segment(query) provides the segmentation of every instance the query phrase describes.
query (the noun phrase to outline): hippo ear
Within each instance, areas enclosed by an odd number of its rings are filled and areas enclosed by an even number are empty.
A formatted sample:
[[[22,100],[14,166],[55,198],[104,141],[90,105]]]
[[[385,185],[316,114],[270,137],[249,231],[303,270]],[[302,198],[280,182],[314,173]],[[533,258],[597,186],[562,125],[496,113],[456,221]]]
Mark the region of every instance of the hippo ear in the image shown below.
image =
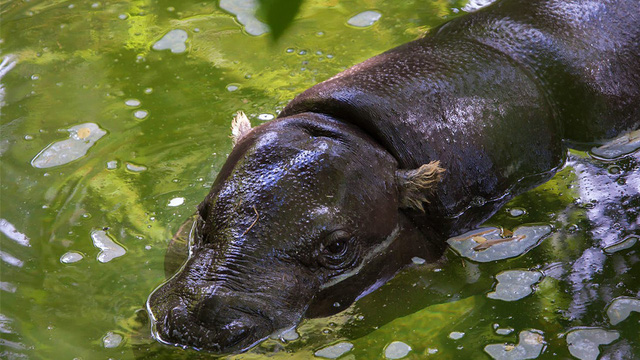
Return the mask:
[[[241,139],[243,137],[251,130],[251,125],[249,120],[246,115],[242,111],[238,111],[236,115],[232,121],[231,128],[231,135],[233,146],[235,146]]]
[[[440,168],[440,161],[433,161],[423,165],[416,169],[406,170],[396,170],[396,176],[400,199],[400,208],[410,208],[424,212],[423,203],[428,202],[428,197],[434,190],[446,169]]]

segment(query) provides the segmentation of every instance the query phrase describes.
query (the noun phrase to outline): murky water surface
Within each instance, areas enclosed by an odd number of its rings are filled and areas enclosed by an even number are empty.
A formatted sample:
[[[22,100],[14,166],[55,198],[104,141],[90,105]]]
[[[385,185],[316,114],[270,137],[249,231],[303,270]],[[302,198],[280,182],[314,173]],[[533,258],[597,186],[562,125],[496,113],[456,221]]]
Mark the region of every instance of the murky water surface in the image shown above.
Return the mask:
[[[202,200],[230,150],[229,123],[236,111],[244,110],[254,125],[271,120],[294,95],[358,62],[417,37],[421,32],[488,1],[355,1],[307,0],[298,19],[277,44],[271,41],[262,22],[254,16],[255,1],[103,1],[24,0],[1,2],[0,127],[1,192],[0,237],[0,359],[141,359],[210,358],[206,355],[161,345],[151,339],[144,305],[147,295],[164,280],[164,259],[168,240]],[[464,254],[449,250],[442,264],[425,264],[421,259],[386,285],[332,318],[305,321],[295,330],[268,341],[236,359],[335,357],[345,359],[402,358],[412,359],[553,358],[640,357],[639,313],[640,261],[638,234],[640,199],[640,153],[627,154],[606,148],[591,155],[573,150],[566,166],[553,180],[513,200],[487,223],[491,235],[469,234]],[[542,229],[543,235],[527,234],[529,241],[521,237],[522,229]]]

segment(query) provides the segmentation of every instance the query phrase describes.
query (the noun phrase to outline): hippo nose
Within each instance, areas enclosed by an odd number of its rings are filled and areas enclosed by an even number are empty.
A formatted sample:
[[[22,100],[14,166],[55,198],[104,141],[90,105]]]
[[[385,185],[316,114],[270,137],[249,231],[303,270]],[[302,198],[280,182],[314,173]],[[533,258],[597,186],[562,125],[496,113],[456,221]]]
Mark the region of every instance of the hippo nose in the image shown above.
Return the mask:
[[[229,304],[233,299],[226,301],[221,297],[211,297],[201,303],[196,314],[199,322],[208,328],[215,329],[217,336],[217,340],[221,347],[230,347],[240,343],[249,337],[256,328],[260,326],[261,321],[254,316]]]
[[[200,302],[189,310],[190,307],[181,302],[177,304],[164,303],[163,309],[155,324],[155,336],[162,342],[179,346],[187,347],[219,353],[229,353],[244,350],[271,333],[273,329],[264,317],[252,314],[250,310],[242,310],[240,300],[223,296],[214,296]]]

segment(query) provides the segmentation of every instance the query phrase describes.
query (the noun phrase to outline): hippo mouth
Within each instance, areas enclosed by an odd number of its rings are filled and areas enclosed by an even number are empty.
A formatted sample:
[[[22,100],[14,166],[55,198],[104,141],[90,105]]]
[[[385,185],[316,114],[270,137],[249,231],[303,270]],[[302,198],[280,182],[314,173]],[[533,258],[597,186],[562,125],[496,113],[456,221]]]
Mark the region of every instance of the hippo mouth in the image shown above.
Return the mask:
[[[152,321],[152,336],[158,341],[165,344],[200,351],[205,351],[220,355],[243,352],[251,348],[267,338],[274,332],[273,321],[261,313],[239,304],[232,306],[224,306],[218,297],[212,297],[194,305],[172,294],[165,296],[154,296],[155,292],[148,298],[147,309]]]

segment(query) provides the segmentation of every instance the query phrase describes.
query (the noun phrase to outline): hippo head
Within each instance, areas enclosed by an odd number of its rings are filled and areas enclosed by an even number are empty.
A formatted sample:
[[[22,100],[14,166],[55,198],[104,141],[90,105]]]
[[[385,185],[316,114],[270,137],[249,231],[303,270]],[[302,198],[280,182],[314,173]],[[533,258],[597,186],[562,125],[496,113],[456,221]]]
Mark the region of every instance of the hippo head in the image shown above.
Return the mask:
[[[238,141],[205,200],[200,204],[188,259],[179,272],[150,295],[147,306],[153,323],[153,334],[160,342],[219,353],[242,352],[275,332],[296,326],[303,316],[323,316],[343,310],[358,298],[385,282],[414,256],[431,257],[422,234],[399,209],[409,206],[419,207],[441,171],[436,164],[425,165],[418,170],[398,170],[396,159],[357,128],[316,113],[303,113],[273,121],[253,129],[238,123],[234,136]]]

